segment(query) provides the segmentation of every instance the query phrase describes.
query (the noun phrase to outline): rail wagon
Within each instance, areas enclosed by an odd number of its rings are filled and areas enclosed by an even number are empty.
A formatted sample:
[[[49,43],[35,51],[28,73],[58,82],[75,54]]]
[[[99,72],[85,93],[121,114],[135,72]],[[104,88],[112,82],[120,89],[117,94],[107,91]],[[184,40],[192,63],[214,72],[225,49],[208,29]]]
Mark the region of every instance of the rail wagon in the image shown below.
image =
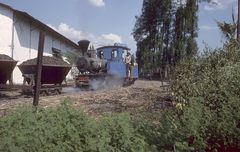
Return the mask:
[[[0,90],[22,89],[22,93],[27,94],[33,94],[34,89],[35,85],[36,73],[37,69],[36,64],[37,59],[36,58],[34,59],[28,60],[19,65],[18,67],[20,70],[24,79],[24,80],[23,84],[18,84],[18,85],[10,83],[11,84],[6,84],[7,81],[11,82],[11,76],[12,72],[16,65],[17,61],[15,61],[9,57],[5,56],[7,55],[1,55],[6,57],[3,59],[0,58]],[[62,90],[62,83],[72,66],[65,62],[53,57],[44,56],[43,59],[42,72],[41,87],[40,94],[43,95],[51,95],[60,94]]]

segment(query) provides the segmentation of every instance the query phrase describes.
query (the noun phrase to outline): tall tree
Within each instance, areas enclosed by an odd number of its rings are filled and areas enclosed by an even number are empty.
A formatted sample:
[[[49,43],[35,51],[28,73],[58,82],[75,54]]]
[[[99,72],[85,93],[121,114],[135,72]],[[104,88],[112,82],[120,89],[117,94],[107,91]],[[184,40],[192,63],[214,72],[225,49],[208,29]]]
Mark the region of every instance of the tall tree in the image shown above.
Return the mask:
[[[143,3],[142,12],[140,16],[136,17],[136,21],[135,26],[133,30],[133,35],[137,43],[137,56],[140,69],[141,73],[148,73],[152,71],[158,71],[162,78],[167,77],[172,66],[173,68],[181,58],[186,57],[191,57],[195,55],[197,51],[197,45],[196,41],[198,25],[197,23],[198,19],[197,13],[198,11],[198,3],[201,1],[195,0],[185,0],[184,3],[180,0],[144,0]],[[150,64],[154,64],[151,66],[145,66]],[[200,0],[203,1],[210,1],[208,0]]]

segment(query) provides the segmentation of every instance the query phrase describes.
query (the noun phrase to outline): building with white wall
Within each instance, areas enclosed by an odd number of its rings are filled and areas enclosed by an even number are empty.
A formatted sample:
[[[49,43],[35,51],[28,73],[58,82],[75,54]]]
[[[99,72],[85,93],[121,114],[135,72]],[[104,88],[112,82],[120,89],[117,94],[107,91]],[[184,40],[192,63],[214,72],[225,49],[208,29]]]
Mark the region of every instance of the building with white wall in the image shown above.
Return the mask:
[[[5,54],[11,57],[15,60],[18,61],[18,65],[25,61],[29,59],[36,58],[37,56],[38,45],[40,29],[41,30],[45,31],[44,54],[49,56],[52,55],[52,49],[55,48],[61,51],[62,53],[67,52],[79,52],[80,50],[79,46],[75,43],[59,33],[33,17],[26,13],[18,10],[16,10],[9,6],[4,4],[0,3],[0,54]],[[22,75],[19,69],[16,67],[13,72],[13,83],[22,83],[23,81]]]

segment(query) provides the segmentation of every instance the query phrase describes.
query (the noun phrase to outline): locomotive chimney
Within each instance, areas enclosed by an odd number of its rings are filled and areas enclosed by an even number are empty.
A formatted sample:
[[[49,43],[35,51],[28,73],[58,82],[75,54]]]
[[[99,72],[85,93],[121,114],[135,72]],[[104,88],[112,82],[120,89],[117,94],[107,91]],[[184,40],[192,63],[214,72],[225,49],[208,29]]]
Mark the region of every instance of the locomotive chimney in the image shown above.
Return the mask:
[[[88,49],[90,42],[89,40],[80,40],[78,43],[80,48],[82,52],[82,56],[84,56],[86,53]]]

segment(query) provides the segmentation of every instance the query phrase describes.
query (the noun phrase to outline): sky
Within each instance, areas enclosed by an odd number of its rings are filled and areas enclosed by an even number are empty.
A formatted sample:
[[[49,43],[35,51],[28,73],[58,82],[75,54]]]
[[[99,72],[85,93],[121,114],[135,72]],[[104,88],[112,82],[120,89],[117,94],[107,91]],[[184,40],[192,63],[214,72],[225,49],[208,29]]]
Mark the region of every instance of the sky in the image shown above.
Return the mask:
[[[0,2],[9,5],[15,9],[27,12],[29,14],[67,37],[73,41],[77,42],[82,39],[88,39],[96,47],[104,45],[111,45],[115,43],[122,43],[132,49],[134,53],[136,49],[136,43],[132,36],[132,32],[135,22],[135,16],[141,15],[142,4],[143,0],[0,0]],[[223,21],[232,22],[232,13],[237,14],[237,0],[212,0],[212,3],[201,3],[199,10],[199,36],[197,40],[200,51],[206,45],[212,48],[221,47],[222,43],[224,39],[217,27],[216,21]]]

